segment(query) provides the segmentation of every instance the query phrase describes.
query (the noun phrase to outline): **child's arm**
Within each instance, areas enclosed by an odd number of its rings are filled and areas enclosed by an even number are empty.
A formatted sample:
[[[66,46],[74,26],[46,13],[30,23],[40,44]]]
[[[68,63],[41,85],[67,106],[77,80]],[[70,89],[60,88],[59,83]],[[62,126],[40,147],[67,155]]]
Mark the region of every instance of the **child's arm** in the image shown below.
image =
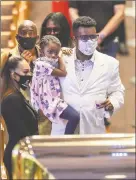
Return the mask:
[[[54,68],[51,74],[51,75],[61,77],[65,77],[67,74],[65,66],[60,56],[58,60],[59,66],[59,68]]]

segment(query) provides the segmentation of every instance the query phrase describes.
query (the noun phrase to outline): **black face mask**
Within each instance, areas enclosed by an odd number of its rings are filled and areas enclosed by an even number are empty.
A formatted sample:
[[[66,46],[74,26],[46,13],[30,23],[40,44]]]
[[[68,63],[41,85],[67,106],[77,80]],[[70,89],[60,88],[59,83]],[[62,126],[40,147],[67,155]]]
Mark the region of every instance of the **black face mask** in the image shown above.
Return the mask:
[[[18,42],[23,49],[28,50],[29,50],[34,48],[36,43],[37,37],[29,38],[31,37],[28,38],[22,37],[18,35],[16,37]]]
[[[26,75],[22,76],[24,75],[19,75],[19,74],[15,72],[20,78],[20,80],[18,81],[16,81],[19,85],[21,89],[26,90],[29,86],[30,80],[31,82],[32,76],[30,75]]]

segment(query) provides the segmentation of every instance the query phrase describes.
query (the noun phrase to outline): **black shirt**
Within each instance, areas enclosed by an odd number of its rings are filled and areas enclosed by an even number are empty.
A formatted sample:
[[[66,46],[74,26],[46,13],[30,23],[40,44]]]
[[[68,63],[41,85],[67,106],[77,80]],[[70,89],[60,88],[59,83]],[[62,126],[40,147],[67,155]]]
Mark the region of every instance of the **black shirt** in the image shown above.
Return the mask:
[[[38,126],[37,115],[36,113],[31,106],[30,106],[21,93],[22,92],[17,91],[9,95],[4,99],[3,100],[1,104],[1,113],[5,121],[7,128],[10,140],[12,139],[16,139],[17,141],[26,136],[28,136],[36,134],[38,131]]]
[[[38,134],[38,127],[37,114],[33,109],[28,103],[23,96],[20,91],[17,91],[11,94],[10,94],[2,100],[1,107],[1,113],[5,121],[7,128],[9,136],[9,140],[5,150],[4,153],[4,162],[5,166],[8,171],[9,179],[12,179],[12,159],[11,161],[12,154],[11,154],[14,147],[18,142],[18,141],[27,136],[35,135]]]
[[[100,32],[112,17],[114,14],[114,5],[121,4],[125,4],[125,1],[123,0],[119,0],[117,1],[69,1],[69,7],[70,7],[78,9],[79,16],[89,16],[95,20],[97,24],[96,29],[98,34]],[[114,39],[117,35],[117,31],[116,31],[110,35],[106,39],[105,37],[104,43],[108,43],[109,41]]]

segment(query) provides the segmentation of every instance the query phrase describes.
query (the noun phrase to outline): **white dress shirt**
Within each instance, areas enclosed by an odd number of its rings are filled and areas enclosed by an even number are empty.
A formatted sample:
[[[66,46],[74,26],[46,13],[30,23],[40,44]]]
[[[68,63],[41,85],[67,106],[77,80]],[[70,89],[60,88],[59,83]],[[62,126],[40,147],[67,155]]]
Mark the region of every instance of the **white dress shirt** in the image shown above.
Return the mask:
[[[88,60],[83,61],[79,60],[76,58],[75,63],[75,70],[77,78],[79,85],[79,86],[81,89],[84,85],[86,81],[89,77],[92,71],[94,63],[95,58],[94,57],[93,55],[92,58]]]

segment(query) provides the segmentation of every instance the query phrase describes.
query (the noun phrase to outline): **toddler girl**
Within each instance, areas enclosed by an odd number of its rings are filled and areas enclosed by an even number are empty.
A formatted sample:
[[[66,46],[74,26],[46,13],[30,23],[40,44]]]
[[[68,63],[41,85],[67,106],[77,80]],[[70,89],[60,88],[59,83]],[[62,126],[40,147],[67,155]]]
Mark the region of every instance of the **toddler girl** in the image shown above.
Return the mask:
[[[61,118],[64,119],[68,120],[65,131],[65,134],[74,134],[74,132],[80,119],[79,113],[65,102],[64,101],[61,96],[62,96],[61,89],[59,81],[59,77],[65,77],[67,73],[64,65],[62,59],[58,56],[61,49],[61,44],[59,40],[59,39],[54,36],[50,35],[45,35],[41,40],[40,45],[41,57],[36,60],[34,69],[31,87],[31,102],[33,107],[38,111],[38,110],[42,110],[43,114],[52,122],[53,122],[57,123]]]

